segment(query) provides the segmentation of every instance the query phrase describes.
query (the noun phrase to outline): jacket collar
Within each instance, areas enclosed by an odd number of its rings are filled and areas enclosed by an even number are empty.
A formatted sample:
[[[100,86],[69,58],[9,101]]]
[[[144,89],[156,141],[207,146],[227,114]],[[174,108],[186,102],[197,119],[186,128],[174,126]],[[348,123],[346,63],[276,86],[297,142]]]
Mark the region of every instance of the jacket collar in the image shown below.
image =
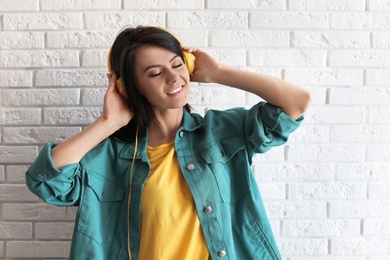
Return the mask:
[[[196,130],[203,126],[203,119],[200,115],[187,112],[184,108],[182,125],[179,131],[183,130],[191,132]],[[140,159],[146,162],[148,161],[147,156],[147,149],[148,131],[146,131],[146,134],[138,139],[138,144],[136,154],[136,159]],[[128,143],[124,145],[124,147],[120,150],[119,154],[119,158],[128,159],[132,159],[134,154],[135,142],[131,142],[133,143]]]

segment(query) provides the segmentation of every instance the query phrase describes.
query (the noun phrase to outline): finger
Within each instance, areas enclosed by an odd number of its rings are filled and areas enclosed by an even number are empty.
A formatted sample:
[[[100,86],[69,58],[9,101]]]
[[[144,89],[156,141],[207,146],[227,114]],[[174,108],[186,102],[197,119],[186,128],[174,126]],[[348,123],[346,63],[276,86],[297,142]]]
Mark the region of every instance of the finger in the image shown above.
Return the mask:
[[[115,74],[111,74],[109,80],[108,92],[109,91],[113,91],[115,88],[116,80],[116,76]]]

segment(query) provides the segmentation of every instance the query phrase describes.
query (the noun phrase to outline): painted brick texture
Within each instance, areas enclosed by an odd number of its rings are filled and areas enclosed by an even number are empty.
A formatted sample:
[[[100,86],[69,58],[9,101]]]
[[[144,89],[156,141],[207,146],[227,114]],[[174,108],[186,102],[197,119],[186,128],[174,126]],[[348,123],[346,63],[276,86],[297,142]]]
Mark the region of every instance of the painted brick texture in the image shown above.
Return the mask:
[[[390,260],[390,0],[170,0],[166,1],[150,0],[55,0],[0,0],[0,259],[67,259],[77,209],[56,207],[43,203],[25,187],[24,174],[28,166],[36,157],[40,149],[46,141],[60,142],[77,133],[101,114],[104,93],[107,86],[106,69],[107,52],[118,31],[126,25],[153,25],[167,28],[176,34],[185,45],[204,49],[224,64],[283,78],[309,90],[314,95],[314,102],[301,128],[293,134],[287,144],[255,157],[253,167],[277,241],[285,260]],[[214,84],[201,84],[193,83],[189,102],[200,115],[208,109],[223,109],[235,106],[249,107],[261,100],[252,94]]]

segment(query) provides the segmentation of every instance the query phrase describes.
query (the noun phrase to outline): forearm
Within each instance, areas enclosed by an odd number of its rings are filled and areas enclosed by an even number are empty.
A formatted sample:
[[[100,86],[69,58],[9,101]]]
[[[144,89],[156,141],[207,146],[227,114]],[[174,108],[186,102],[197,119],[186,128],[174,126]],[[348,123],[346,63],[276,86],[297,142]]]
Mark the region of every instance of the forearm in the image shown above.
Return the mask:
[[[217,83],[229,86],[253,93],[264,99],[271,104],[281,107],[282,110],[292,118],[295,119],[299,118],[307,109],[311,101],[311,96],[309,92],[295,85],[281,79],[276,78],[256,73],[241,70],[223,65],[213,81]]]
[[[55,167],[59,169],[67,165],[79,162],[84,155],[98,144],[117,130],[117,128],[109,123],[101,117],[100,117],[81,132],[67,140],[59,144],[51,150],[51,154],[53,162]]]

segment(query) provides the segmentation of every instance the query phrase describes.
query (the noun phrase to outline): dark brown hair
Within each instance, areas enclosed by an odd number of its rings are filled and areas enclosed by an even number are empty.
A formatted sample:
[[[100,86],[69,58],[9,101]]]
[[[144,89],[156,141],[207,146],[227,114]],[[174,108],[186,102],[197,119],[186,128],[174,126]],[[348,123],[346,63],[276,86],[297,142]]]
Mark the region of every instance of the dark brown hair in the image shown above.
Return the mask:
[[[171,34],[162,28],[146,26],[139,26],[134,28],[127,27],[120,32],[116,38],[113,44],[109,61],[111,65],[112,72],[116,74],[117,79],[121,79],[128,97],[128,105],[134,113],[132,120],[125,126],[116,131],[112,136],[118,138],[123,141],[130,141],[134,139],[137,126],[140,136],[144,135],[151,120],[156,118],[149,102],[138,90],[135,69],[135,54],[139,47],[146,45],[152,45],[164,48],[180,56],[184,61],[183,53],[179,41]],[[190,106],[187,104],[183,107],[190,112]]]

